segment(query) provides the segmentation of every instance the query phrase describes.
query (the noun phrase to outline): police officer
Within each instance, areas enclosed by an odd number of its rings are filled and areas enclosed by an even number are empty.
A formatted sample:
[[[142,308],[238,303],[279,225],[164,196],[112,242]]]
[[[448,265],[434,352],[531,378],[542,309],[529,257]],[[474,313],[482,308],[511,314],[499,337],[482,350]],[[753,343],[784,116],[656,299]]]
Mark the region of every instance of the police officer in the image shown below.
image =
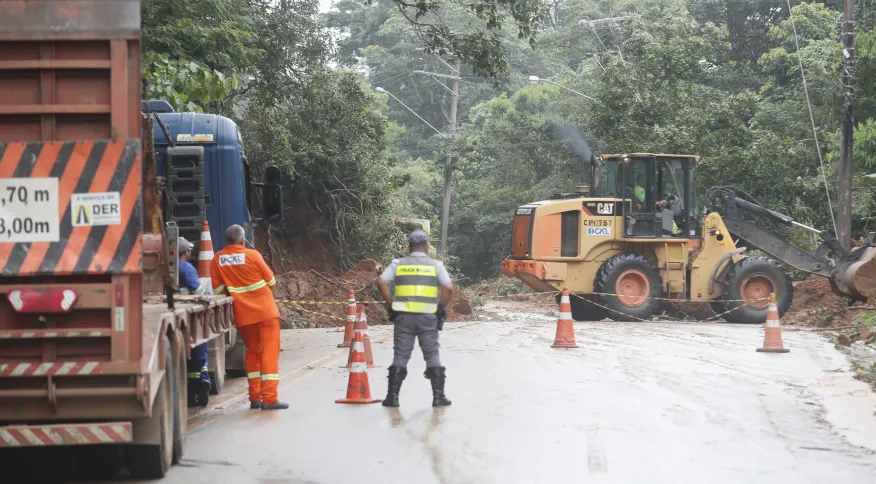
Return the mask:
[[[415,337],[419,342],[427,367],[423,376],[431,381],[433,396],[433,406],[444,406],[452,404],[444,395],[445,367],[441,366],[439,355],[439,334],[446,316],[445,306],[449,302],[452,292],[452,283],[443,263],[428,256],[429,246],[428,235],[422,230],[416,229],[409,236],[409,256],[393,261],[381,275],[377,282],[378,288],[386,303],[386,307],[394,324],[394,358],[389,370],[388,394],[382,405],[388,407],[398,407],[400,387],[407,374],[407,364],[413,352]],[[390,285],[394,282],[394,289],[390,294]]]
[[[187,361],[188,377],[188,407],[196,406],[207,407],[211,383],[208,370],[208,344],[204,343],[191,350],[191,358]],[[206,289],[201,283],[196,269],[189,261],[194,245],[182,237],[178,237],[179,261],[179,282],[180,294],[187,294],[202,295],[206,293]]]

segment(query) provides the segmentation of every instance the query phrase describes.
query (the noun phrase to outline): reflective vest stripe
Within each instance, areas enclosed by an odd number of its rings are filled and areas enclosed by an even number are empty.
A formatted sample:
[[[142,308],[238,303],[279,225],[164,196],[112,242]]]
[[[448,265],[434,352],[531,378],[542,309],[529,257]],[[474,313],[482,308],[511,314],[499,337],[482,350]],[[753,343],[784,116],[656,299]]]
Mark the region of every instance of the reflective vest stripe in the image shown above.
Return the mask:
[[[227,288],[229,292],[234,293],[238,293],[236,294],[250,292],[267,286],[267,282],[263,280],[259,280],[259,281],[251,285],[243,287],[236,287],[228,286]]]
[[[395,295],[403,297],[420,297],[433,298],[438,297],[438,286],[405,285],[403,286],[397,286],[395,289]]]
[[[189,372],[188,374],[188,378],[191,379],[199,379],[201,375],[201,372]]]
[[[218,287],[214,287],[213,290],[214,294],[220,294],[225,291],[225,286],[224,284],[220,284]]]
[[[394,311],[413,313],[417,313],[432,314],[437,312],[438,307],[437,303],[429,303],[410,301],[393,301],[392,307]]]
[[[260,372],[251,372],[247,374],[247,378],[250,379],[256,378],[260,378],[261,374]]]
[[[268,281],[267,285],[270,286],[274,286],[276,283],[276,279],[275,277]]]
[[[264,374],[260,377],[262,381],[278,381],[279,379],[279,374]]]

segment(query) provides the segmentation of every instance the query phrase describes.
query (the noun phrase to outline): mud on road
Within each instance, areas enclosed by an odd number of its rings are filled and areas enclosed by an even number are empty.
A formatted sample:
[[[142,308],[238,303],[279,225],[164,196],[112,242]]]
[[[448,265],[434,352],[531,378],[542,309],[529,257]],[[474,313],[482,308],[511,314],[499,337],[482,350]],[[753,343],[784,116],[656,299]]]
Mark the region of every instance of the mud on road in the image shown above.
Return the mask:
[[[876,397],[864,383],[854,380],[845,357],[817,333],[784,332],[786,354],[755,353],[764,339],[761,327],[706,323],[575,323],[578,349],[551,349],[557,317],[522,303],[488,303],[479,321],[448,323],[442,333],[442,357],[447,369],[447,393],[454,405],[434,410],[420,352],[415,352],[402,388],[400,409],[387,409],[378,405],[349,406],[332,403],[347,390],[346,353],[335,348],[342,335],[334,329],[285,330],[281,366],[281,398],[293,404],[286,412],[249,411],[245,400],[228,400],[211,414],[203,414],[188,437],[186,457],[162,482],[185,484],[229,482],[240,483],[530,483],[534,482],[679,483],[876,483]],[[390,327],[371,328],[376,368],[369,369],[372,396],[383,397],[386,389],[386,368],[392,355]]]

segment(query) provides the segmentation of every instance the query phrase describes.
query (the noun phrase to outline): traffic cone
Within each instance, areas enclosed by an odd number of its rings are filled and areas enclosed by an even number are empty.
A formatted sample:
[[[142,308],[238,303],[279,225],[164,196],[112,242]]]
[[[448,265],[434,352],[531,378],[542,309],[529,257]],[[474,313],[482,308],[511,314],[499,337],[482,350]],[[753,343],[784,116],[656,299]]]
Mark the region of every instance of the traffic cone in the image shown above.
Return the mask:
[[[199,276],[199,280],[201,284],[206,290],[206,292],[212,294],[212,286],[210,266],[214,256],[214,250],[207,220],[202,221],[202,226],[198,254],[197,269]]]
[[[346,321],[343,342],[336,347],[350,347],[351,345],[356,317],[356,313],[357,307],[355,299],[355,295],[353,290],[348,290],[348,303],[346,307]]]
[[[765,328],[765,334],[763,347],[756,350],[758,352],[781,353],[788,353],[790,349],[784,349],[781,333],[781,323],[777,308],[776,298],[773,292],[770,297]]]
[[[334,402],[341,403],[366,404],[378,402],[382,400],[371,398],[370,387],[367,374],[367,365],[365,359],[365,354],[362,333],[355,331],[352,344],[352,364],[350,370],[346,398],[337,400]]]
[[[563,288],[559,310],[555,340],[551,347],[556,348],[578,348],[575,340],[568,288]]]
[[[357,311],[357,319],[354,328],[354,334],[359,334],[362,336],[367,367],[372,368],[376,367],[374,364],[370,341],[370,337],[368,336],[367,317],[364,311],[364,306],[360,304]],[[348,357],[348,362],[346,366],[342,366],[341,368],[351,368],[353,360],[353,351],[351,347]]]

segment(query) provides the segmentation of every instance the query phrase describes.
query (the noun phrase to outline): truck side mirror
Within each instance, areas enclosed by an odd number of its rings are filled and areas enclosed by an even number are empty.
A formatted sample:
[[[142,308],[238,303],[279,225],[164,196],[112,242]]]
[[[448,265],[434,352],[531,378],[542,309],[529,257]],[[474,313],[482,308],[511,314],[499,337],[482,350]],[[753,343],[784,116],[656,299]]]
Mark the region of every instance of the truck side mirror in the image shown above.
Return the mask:
[[[282,174],[279,168],[275,166],[271,166],[266,169],[263,196],[264,223],[273,224],[282,219],[283,212],[282,191],[281,184]]]

